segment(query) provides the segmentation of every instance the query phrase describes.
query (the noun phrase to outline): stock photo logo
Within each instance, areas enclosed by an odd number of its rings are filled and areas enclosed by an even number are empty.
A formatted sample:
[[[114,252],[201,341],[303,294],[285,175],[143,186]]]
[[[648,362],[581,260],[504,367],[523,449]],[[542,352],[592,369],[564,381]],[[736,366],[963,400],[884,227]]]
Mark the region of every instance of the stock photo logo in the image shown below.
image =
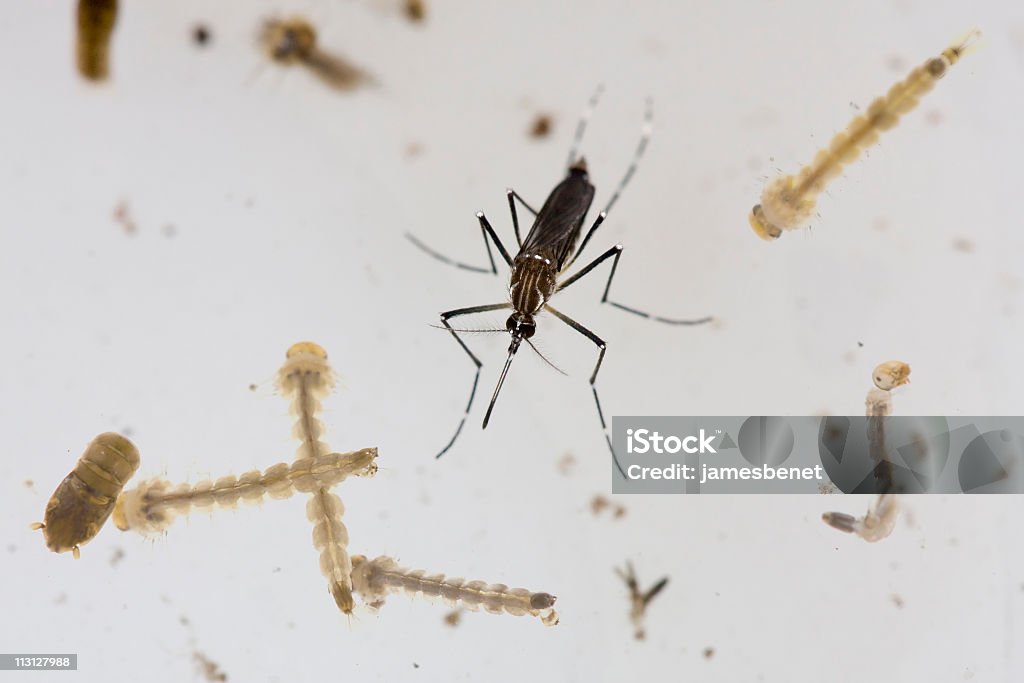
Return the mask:
[[[819,493],[827,489],[850,493],[1024,493],[1024,417],[850,416],[809,417],[750,416],[700,417],[613,417],[613,444],[621,469],[613,464],[613,493]]]

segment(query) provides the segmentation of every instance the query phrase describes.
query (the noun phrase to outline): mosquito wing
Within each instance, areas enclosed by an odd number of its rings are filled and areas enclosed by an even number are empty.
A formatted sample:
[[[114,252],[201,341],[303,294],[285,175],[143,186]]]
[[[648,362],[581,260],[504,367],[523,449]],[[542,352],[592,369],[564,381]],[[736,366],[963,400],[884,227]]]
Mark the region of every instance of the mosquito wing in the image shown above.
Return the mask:
[[[522,246],[522,253],[541,254],[553,259],[560,271],[578,243],[583,222],[594,198],[595,188],[589,182],[586,173],[574,170],[551,192],[546,200]]]

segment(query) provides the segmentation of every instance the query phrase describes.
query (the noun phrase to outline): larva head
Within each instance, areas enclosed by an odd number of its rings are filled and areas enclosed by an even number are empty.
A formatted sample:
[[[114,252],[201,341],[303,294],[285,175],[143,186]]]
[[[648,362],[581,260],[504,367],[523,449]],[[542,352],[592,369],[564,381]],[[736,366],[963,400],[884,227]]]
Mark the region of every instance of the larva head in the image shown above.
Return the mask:
[[[884,391],[888,391],[910,382],[909,378],[911,370],[909,365],[900,361],[888,361],[877,366],[872,373],[874,383],[878,388]]]
[[[753,207],[748,219],[753,230],[762,240],[773,241],[779,238],[783,231],[797,229],[806,225],[815,211],[816,203],[812,193],[799,191],[798,179],[794,176],[781,176],[769,182],[762,193],[761,202]]]
[[[287,20],[273,19],[268,20],[264,23],[260,37],[260,42],[271,59],[282,64],[292,64],[307,59],[316,46],[316,31],[308,21],[296,17]]]
[[[749,223],[757,236],[766,241],[773,241],[777,239],[781,236],[782,232],[779,228],[768,222],[764,215],[761,204],[757,204],[752,209],[748,219]]]
[[[324,393],[334,386],[334,378],[333,373],[327,361],[327,352],[318,344],[308,341],[303,341],[292,345],[286,353],[286,361],[279,372],[278,383],[281,390],[286,396],[290,394],[298,388],[300,380],[305,381],[310,389],[314,389]]]

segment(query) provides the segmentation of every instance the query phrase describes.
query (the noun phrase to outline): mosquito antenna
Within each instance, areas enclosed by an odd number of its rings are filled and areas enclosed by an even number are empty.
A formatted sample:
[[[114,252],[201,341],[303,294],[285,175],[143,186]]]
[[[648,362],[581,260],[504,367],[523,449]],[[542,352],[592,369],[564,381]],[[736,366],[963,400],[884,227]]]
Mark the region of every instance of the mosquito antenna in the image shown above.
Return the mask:
[[[508,357],[501,374],[493,395],[486,412],[483,422],[482,428],[486,428],[488,424],[491,414],[497,398],[517,349],[519,345],[515,344],[510,347]]]
[[[453,330],[457,332],[472,333],[485,333],[506,332],[506,328],[487,328],[473,329],[451,328],[446,328],[446,327],[434,324],[429,324],[433,328],[443,330]]]
[[[550,360],[541,353],[539,349],[535,346],[531,340],[525,339],[534,352],[552,368],[564,376],[568,376],[568,374],[557,366]]]
[[[567,164],[567,168],[573,167],[577,162],[581,142],[588,123],[597,105],[604,90],[604,84],[599,84],[588,102],[578,123],[568,157]]]
[[[645,102],[645,111],[643,124],[641,130],[641,136],[634,153],[632,160],[623,177],[601,214],[606,216],[612,207],[618,200],[623,190],[628,184],[637,170],[639,162],[645,152],[653,130],[653,103],[652,98],[648,97]]]

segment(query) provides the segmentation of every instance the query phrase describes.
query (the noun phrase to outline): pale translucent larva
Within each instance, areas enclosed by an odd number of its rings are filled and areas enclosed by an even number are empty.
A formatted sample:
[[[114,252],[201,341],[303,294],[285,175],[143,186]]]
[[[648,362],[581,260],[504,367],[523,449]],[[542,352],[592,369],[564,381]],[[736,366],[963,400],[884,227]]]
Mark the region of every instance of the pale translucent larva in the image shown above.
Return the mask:
[[[888,481],[878,481],[882,490],[863,517],[859,518],[840,512],[827,512],[822,515],[823,521],[834,528],[857,535],[869,542],[876,542],[888,537],[892,533],[899,515],[898,497],[887,491],[892,482],[891,464],[884,458],[885,440],[884,419],[892,413],[891,390],[910,382],[910,366],[902,361],[889,361],[879,365],[873,370],[872,377],[875,387],[869,390],[865,403],[868,420],[869,443],[872,459],[887,467],[875,467],[875,477],[888,477]]]
[[[363,555],[352,556],[352,583],[355,590],[368,604],[375,608],[381,607],[389,593],[421,594],[429,598],[441,598],[451,605],[474,611],[481,609],[494,614],[504,613],[515,616],[531,615],[538,618],[547,626],[558,624],[559,618],[553,607],[557,598],[551,594],[534,592],[521,588],[511,589],[503,584],[487,584],[481,581],[467,581],[461,578],[450,578],[442,574],[427,575],[424,570],[412,570],[399,566],[393,558],[382,556],[369,560]]]
[[[753,207],[748,219],[753,231],[766,242],[778,239],[784,231],[798,229],[805,226],[815,212],[817,196],[825,189],[828,182],[839,176],[844,166],[856,160],[864,150],[876,143],[881,133],[896,126],[902,116],[916,107],[921,97],[930,91],[947,70],[961,58],[977,40],[981,33],[973,30],[935,57],[914,69],[904,80],[894,84],[886,94],[874,100],[865,113],[855,117],[845,130],[834,137],[828,147],[818,152],[813,162],[795,175],[780,176],[767,184],[761,196],[761,202]]]
[[[76,559],[80,556],[80,547],[96,536],[110,515],[125,484],[134,474],[140,463],[139,451],[128,439],[118,434],[110,432],[98,435],[88,446],[72,471],[58,486],[47,503],[43,522],[34,524],[33,528],[42,529],[47,547],[57,553],[71,551]]]
[[[290,497],[296,491],[307,493],[336,485],[351,475],[372,476],[376,471],[377,448],[370,448],[350,453],[332,453],[314,458],[302,459],[291,464],[280,463],[266,469],[262,474],[258,471],[247,472],[238,477],[230,475],[214,480],[201,481],[194,485],[183,484],[177,485],[162,479],[149,479],[125,492],[118,498],[113,514],[115,525],[123,531],[130,530],[146,535],[153,535],[165,532],[178,515],[188,514],[192,508],[209,508],[215,504],[223,508],[233,508],[240,501],[253,503],[260,502],[265,495],[275,499]]]
[[[109,76],[109,46],[117,16],[118,0],[79,0],[77,7],[76,61],[79,73],[85,78],[92,81],[103,81]]]
[[[321,439],[324,424],[319,420],[320,400],[334,387],[334,375],[328,363],[326,350],[312,342],[299,342],[290,347],[286,354],[286,361],[279,372],[278,385],[283,395],[291,400],[291,412],[297,418],[293,434],[300,442],[298,458],[315,457],[328,451],[328,447]],[[351,614],[354,607],[351,582],[352,564],[347,550],[348,532],[342,520],[344,509],[341,499],[329,491],[327,486],[312,491],[312,497],[307,506],[307,516],[314,525],[313,542],[320,555],[320,569],[329,582],[329,590],[339,608],[346,614]]]
[[[664,577],[654,584],[648,591],[641,591],[632,563],[627,561],[625,571],[616,568],[616,572],[626,585],[630,594],[630,618],[634,628],[634,639],[643,641],[646,637],[645,620],[646,610],[651,601],[664,589],[670,578]]]
[[[284,65],[300,64],[306,67],[323,82],[336,90],[345,91],[352,90],[373,80],[364,71],[338,56],[327,53],[318,47],[316,30],[309,21],[298,17],[293,17],[285,20],[271,19],[264,21],[260,35],[260,42],[268,57],[274,62]]]

